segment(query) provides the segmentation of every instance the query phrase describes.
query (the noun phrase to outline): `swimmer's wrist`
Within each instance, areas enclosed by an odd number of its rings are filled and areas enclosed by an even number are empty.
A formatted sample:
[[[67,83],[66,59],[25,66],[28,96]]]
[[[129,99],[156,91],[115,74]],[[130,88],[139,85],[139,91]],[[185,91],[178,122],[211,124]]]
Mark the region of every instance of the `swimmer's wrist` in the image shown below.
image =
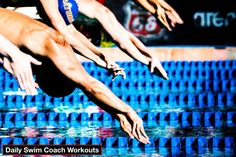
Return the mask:
[[[117,114],[120,114],[118,113],[126,115],[132,112],[133,112],[133,110],[130,106],[126,104],[122,104],[122,105],[117,106],[116,111],[117,109]]]
[[[124,113],[125,115],[129,115],[134,112],[136,112],[129,106],[127,106],[127,108],[125,112]]]
[[[15,56],[15,54],[19,52],[20,51],[19,48],[18,48],[4,37],[0,35],[0,41],[2,45],[0,48],[1,53],[6,57],[10,57],[11,58]]]
[[[19,56],[23,54],[25,54],[17,48],[18,49],[13,50],[9,53],[9,57],[10,57],[12,61],[18,60],[20,57]]]
[[[19,58],[19,56],[18,58],[19,54],[24,53],[20,51],[17,47],[13,46],[11,48],[6,51],[8,51],[7,54],[9,59],[13,61],[16,60],[20,59]]]

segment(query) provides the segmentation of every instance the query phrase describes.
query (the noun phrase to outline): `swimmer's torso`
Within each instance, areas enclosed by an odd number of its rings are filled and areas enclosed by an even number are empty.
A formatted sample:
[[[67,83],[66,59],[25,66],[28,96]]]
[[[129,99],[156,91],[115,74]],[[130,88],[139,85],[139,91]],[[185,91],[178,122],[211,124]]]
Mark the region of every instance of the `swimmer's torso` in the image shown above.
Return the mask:
[[[25,35],[26,32],[30,32],[32,30],[40,29],[45,28],[45,29],[49,28],[45,25],[37,21],[32,19],[29,17],[11,10],[0,8],[0,34],[2,34],[4,36],[14,44],[18,46],[20,46],[21,42],[21,38]],[[28,24],[29,22],[30,20],[30,24]]]

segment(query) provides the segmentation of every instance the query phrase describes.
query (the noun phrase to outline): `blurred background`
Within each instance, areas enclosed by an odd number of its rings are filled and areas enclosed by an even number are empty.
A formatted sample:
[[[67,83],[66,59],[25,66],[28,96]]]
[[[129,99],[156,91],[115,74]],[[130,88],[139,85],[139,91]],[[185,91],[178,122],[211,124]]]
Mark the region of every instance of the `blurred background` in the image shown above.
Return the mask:
[[[155,17],[130,0],[100,0],[98,1],[108,7],[116,16],[119,21],[123,26],[142,40],[145,44],[150,46],[165,45],[177,45],[218,46],[222,47],[229,46],[236,46],[236,7],[234,4],[234,0],[226,0],[222,2],[221,0],[197,0],[193,1],[183,0],[166,0],[177,12],[183,20],[184,24],[176,26],[172,32],[166,31]],[[102,29],[97,27],[98,24],[96,20],[89,19],[80,14],[79,18],[74,23],[83,30],[86,35],[91,37],[96,45],[101,45],[105,47],[113,45],[109,37]],[[37,0],[1,0],[0,5],[3,7],[34,7]],[[32,16],[37,12],[30,13],[28,9],[26,12]]]

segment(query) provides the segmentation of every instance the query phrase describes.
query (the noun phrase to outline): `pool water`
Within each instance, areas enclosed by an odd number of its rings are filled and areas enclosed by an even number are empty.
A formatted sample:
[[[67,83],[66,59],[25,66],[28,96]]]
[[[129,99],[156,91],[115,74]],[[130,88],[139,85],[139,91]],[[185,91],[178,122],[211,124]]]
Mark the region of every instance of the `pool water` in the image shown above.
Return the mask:
[[[131,139],[121,130],[119,122],[112,116],[102,110],[93,103],[78,89],[68,96],[57,98],[46,95],[41,89],[36,96],[29,96],[20,91],[16,80],[9,74],[0,68],[1,79],[0,90],[1,94],[0,99],[0,140],[1,144],[92,144],[102,144],[103,150],[103,156],[117,156],[126,154],[126,156],[233,156],[236,152],[236,109],[235,111],[236,103],[236,61],[232,60],[221,61],[191,62],[181,61],[175,62],[171,61],[162,63],[169,76],[170,80],[164,80],[156,76],[150,74],[147,68],[143,65],[137,62],[120,62],[120,66],[125,68],[127,76],[126,81],[119,77],[113,82],[107,72],[90,62],[83,63],[86,70],[93,76],[101,81],[106,85],[118,96],[124,101],[133,107],[143,120],[146,131],[152,143],[147,145],[140,144],[138,141]]]

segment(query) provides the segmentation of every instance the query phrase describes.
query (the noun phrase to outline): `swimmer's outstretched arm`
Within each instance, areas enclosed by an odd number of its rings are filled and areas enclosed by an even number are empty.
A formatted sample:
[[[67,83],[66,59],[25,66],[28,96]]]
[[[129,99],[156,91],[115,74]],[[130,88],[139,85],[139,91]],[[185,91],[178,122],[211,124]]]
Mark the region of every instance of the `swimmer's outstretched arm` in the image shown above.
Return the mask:
[[[35,94],[36,92],[36,88],[38,88],[38,84],[34,81],[31,67],[31,63],[37,65],[41,65],[41,62],[40,62],[29,55],[26,54],[19,50],[19,48],[17,47],[8,40],[3,36],[0,33],[0,53],[2,56],[3,67],[9,72],[16,77],[21,88],[21,89],[25,90],[27,94]]]
[[[83,34],[76,30],[76,28],[71,24],[67,26],[62,17],[58,9],[58,0],[49,0],[51,1],[45,0],[40,0],[46,12],[54,27],[63,35],[70,45],[78,51],[84,56],[89,59],[93,61],[98,65],[109,70],[109,72],[113,74],[113,78],[115,78],[118,74],[123,75],[125,78],[125,74],[124,69],[120,68],[118,64],[117,64],[110,58],[106,57],[106,55],[89,41]]]
[[[148,50],[142,42],[137,38],[125,29],[118,21],[112,12],[107,8],[98,2],[94,0],[77,0],[78,5],[79,4],[80,8],[80,12],[81,12],[91,18],[95,18],[102,24],[105,29],[124,51],[133,58],[149,66],[152,73],[156,73],[155,72],[156,67],[158,70],[165,79],[169,79],[166,72],[160,63],[160,62],[156,56]]]
[[[167,16],[171,23],[171,26],[174,27],[175,27],[176,24],[182,24],[183,22],[179,15],[168,3],[163,0],[134,0],[134,1],[139,3],[140,4],[152,14],[156,16],[165,27],[170,31],[172,30],[171,27],[170,27],[166,17]]]
[[[125,121],[127,125],[128,119],[131,127],[127,126],[122,126],[122,128],[131,128],[132,132],[128,130],[123,130],[131,134],[141,142],[146,144],[150,142],[144,130],[142,120],[132,108],[112,93],[104,84],[92,77],[86,72],[82,66],[74,56],[75,55],[72,50],[69,46],[63,46],[59,45],[59,46],[55,43],[51,41],[52,49],[60,49],[60,51],[52,51],[48,53],[48,56],[61,71],[69,78],[78,84],[78,87],[83,90],[83,91],[92,101],[103,109],[110,113],[116,113],[121,124],[122,125]]]
[[[42,42],[47,44],[45,51],[39,51],[38,53],[51,59],[58,69],[66,76],[76,83],[78,86],[92,101],[103,109],[110,113],[114,113],[119,114],[125,116],[126,119],[130,120],[133,136],[143,143],[149,143],[149,139],[145,136],[146,134],[144,130],[142,121],[135,111],[131,107],[125,103],[120,99],[102,83],[89,75],[84,69],[83,67],[76,58],[75,54],[69,44],[65,44],[65,46],[58,44],[52,40],[48,39],[49,34],[47,35],[48,31],[45,35],[45,32],[35,32],[35,36],[31,36],[31,39],[36,40],[35,43],[31,43],[28,48],[33,51],[37,45]],[[125,121],[125,119],[121,117],[119,122]],[[42,39],[37,38],[41,36]],[[27,42],[26,45],[27,47]]]
[[[0,9],[0,34],[4,32],[4,36],[19,47],[24,46],[36,55],[44,56],[49,58],[62,73],[67,77],[76,83],[79,88],[96,104],[102,108],[110,113],[122,114],[129,120],[132,126],[132,130],[138,135],[137,138],[140,142],[147,143],[149,142],[149,138],[145,137],[145,133],[143,129],[143,125],[140,121],[140,119],[136,112],[128,105],[112,93],[105,85],[88,74],[80,63],[75,56],[72,48],[66,41],[64,45],[58,44],[55,40],[56,36],[60,37],[61,35],[54,30],[45,25],[22,14],[12,11],[5,9]]]
[[[71,24],[72,25],[67,26],[69,30],[73,33],[73,37],[74,36],[78,39],[92,52],[97,55],[94,60],[95,63],[99,63],[99,61],[103,63],[100,64],[101,67],[108,69],[111,74],[113,74],[113,81],[117,75],[122,75],[124,79],[126,76],[123,68],[120,68],[118,64],[114,63],[116,62],[111,59],[112,58],[107,57],[105,53],[104,53],[94,45],[81,33]],[[85,55],[88,55],[87,59],[88,58],[92,55],[90,55],[85,52],[84,51]],[[77,46],[72,46],[75,48],[77,48]],[[93,54],[92,56],[94,56]],[[105,66],[104,64],[105,62]],[[79,50],[79,47],[78,48]]]

